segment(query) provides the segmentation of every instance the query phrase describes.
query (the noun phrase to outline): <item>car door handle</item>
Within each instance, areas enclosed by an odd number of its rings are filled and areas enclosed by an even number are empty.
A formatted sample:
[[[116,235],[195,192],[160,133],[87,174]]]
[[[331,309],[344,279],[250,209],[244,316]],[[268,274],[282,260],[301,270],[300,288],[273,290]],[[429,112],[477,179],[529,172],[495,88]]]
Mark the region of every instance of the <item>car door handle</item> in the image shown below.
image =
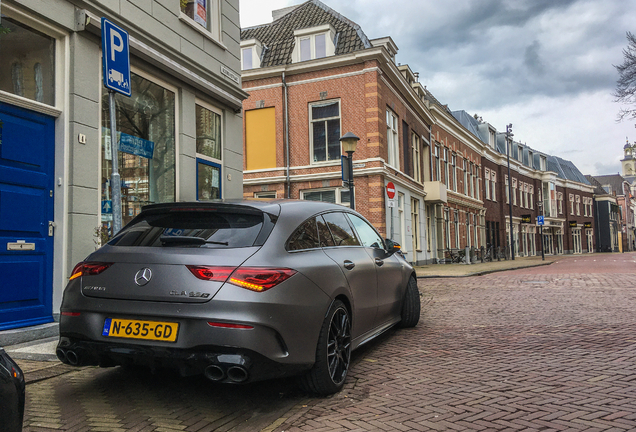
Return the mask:
[[[345,260],[344,263],[344,267],[349,270],[351,270],[355,267],[355,263],[352,262],[348,260]]]
[[[384,260],[383,260],[379,258],[375,258],[375,264],[378,266],[382,266],[384,264]]]

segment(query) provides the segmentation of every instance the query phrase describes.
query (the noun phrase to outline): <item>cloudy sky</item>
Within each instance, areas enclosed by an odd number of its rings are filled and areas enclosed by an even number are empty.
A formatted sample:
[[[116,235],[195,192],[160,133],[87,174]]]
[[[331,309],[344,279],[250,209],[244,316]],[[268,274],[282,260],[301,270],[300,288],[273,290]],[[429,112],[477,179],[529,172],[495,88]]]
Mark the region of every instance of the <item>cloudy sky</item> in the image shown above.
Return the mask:
[[[584,174],[600,175],[618,173],[626,139],[636,142],[635,121],[616,122],[619,106],[612,97],[618,75],[614,66],[623,61],[622,50],[627,47],[626,31],[636,32],[636,0],[396,0],[389,2],[378,0],[321,0],[328,6],[360,25],[369,39],[391,36],[399,48],[397,62],[410,65],[412,70],[420,73],[420,81],[443,103],[448,104],[451,110],[464,110],[471,114],[476,113],[502,132],[512,122],[515,139],[541,151],[573,161]],[[302,3],[302,0],[240,0],[241,26],[245,27],[272,22],[271,10]]]

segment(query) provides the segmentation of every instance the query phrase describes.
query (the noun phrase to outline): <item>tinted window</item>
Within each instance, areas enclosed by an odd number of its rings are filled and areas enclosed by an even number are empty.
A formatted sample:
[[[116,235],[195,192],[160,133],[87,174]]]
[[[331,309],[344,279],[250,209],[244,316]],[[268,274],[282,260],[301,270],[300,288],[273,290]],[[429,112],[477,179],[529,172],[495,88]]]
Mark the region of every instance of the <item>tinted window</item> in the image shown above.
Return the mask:
[[[118,246],[148,246],[230,248],[248,247],[254,245],[256,239],[263,226],[263,214],[244,214],[236,212],[226,212],[215,210],[179,211],[169,211],[164,213],[141,215],[133,223],[129,225],[108,244]]]
[[[289,240],[287,246],[287,250],[290,251],[308,249],[320,247],[319,243],[317,227],[315,218],[311,218],[303,223],[292,235]]]
[[[339,212],[324,214],[323,217],[327,224],[334,240],[335,246],[343,246],[360,245],[360,244],[346,218],[344,214]]]
[[[383,242],[381,238],[373,228],[364,220],[358,216],[351,214],[347,214],[348,217],[355,229],[359,237],[361,244],[366,247],[383,248]]]
[[[319,235],[320,247],[331,247],[335,245],[331,232],[322,216],[318,216],[316,220],[317,220],[317,224]]]

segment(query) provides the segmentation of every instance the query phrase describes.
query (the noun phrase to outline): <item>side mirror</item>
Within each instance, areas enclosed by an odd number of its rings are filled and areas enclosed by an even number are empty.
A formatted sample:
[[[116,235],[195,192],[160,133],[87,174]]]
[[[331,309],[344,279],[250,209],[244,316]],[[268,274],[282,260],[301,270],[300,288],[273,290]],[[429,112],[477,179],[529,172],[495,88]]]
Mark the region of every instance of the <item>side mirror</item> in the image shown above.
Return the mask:
[[[400,244],[391,240],[387,238],[385,241],[386,249],[389,256],[401,250],[401,248]]]

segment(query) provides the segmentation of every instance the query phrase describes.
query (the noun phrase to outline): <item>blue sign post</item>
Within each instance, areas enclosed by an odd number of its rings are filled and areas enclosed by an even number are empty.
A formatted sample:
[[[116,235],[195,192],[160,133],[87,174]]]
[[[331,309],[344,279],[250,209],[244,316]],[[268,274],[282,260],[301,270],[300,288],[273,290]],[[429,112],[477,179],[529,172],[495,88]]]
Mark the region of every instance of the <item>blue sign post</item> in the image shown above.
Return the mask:
[[[537,216],[537,225],[542,226],[544,225],[544,216],[540,215],[541,216]]]
[[[130,61],[129,56],[129,37],[127,32],[106,19],[102,17],[101,21],[102,39],[102,50],[103,80],[105,87],[109,89],[109,109],[110,115],[112,167],[111,178],[113,223],[112,230],[113,237],[122,227],[121,191],[120,175],[118,171],[118,151],[116,127],[115,92],[118,92],[126,96],[131,97]]]

